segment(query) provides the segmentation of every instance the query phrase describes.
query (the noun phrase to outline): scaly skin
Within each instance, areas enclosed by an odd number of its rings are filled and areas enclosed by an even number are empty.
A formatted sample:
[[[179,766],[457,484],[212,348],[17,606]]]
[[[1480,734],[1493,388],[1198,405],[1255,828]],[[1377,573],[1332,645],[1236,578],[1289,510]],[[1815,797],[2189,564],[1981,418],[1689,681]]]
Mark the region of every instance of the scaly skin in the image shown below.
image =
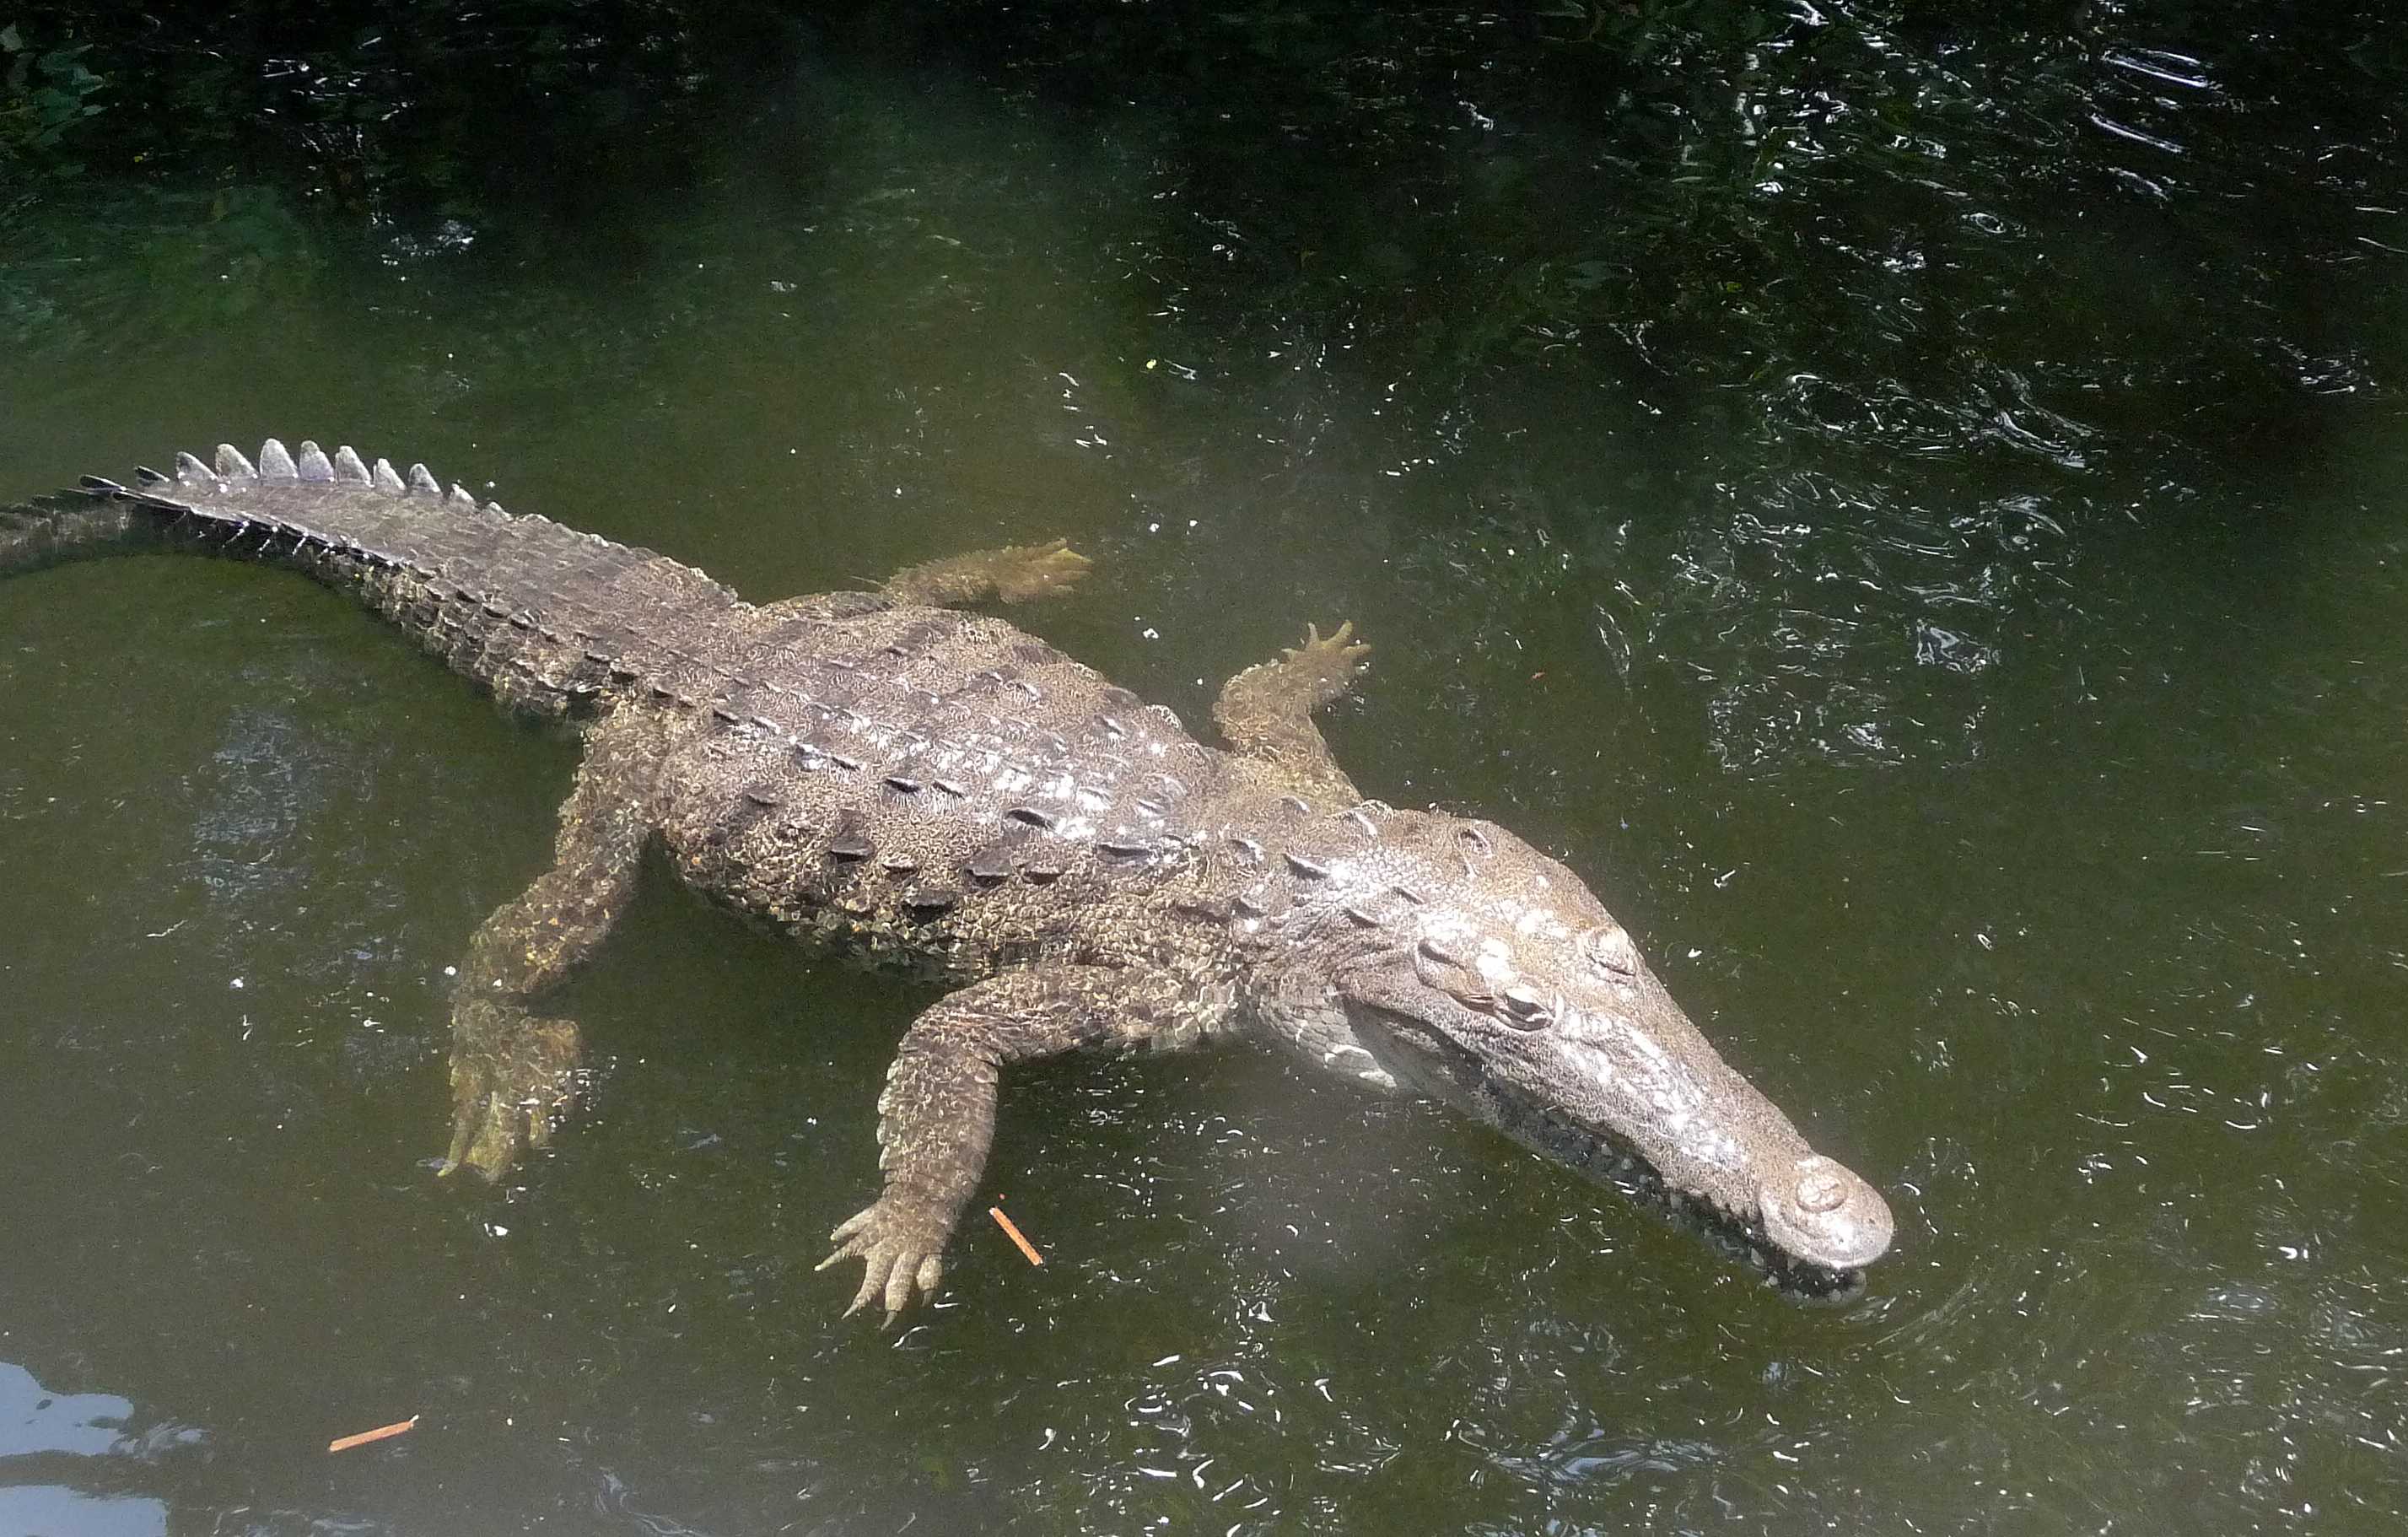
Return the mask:
[[[836,1229],[828,1265],[860,1258],[865,1271],[849,1312],[880,1302],[890,1319],[940,1285],[944,1247],[983,1173],[1002,1071],[1072,1048],[1163,1049],[1237,1030],[1267,1035],[1349,1079],[1430,1093],[1544,1154],[1686,1213],[1725,1246],[1818,1290],[1848,1282],[1889,1244],[1891,1215],[1873,1188],[1810,1148],[1781,1112],[1722,1062],[1643,963],[1627,934],[1572,873],[1493,825],[1363,800],[1310,717],[1350,687],[1369,654],[1347,625],[1229,680],[1212,711],[1229,750],[1201,745],[1177,721],[1011,625],[951,606],[1054,596],[1074,589],[1088,564],[1060,541],[931,561],[877,590],[750,605],[688,567],[439,490],[430,475],[269,441],[255,465],[229,447],[125,488],[107,481],[0,515],[0,574],[153,538],[293,564],[359,596],[513,706],[583,722],[587,751],[547,871],[478,930],[453,1001],[452,1167],[498,1177],[526,1145],[544,1141],[575,1100],[579,1028],[537,1008],[607,937],[655,840],[695,889],[802,940],[949,981],[955,988],[907,1029],[880,1102],[880,1195]]]

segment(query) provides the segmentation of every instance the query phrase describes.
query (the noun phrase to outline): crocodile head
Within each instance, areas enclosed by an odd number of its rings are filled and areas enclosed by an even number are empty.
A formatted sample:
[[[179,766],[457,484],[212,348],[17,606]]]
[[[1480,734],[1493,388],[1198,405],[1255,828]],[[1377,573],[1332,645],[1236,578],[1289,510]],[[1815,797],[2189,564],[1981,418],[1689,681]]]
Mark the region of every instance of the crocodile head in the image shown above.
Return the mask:
[[[1291,915],[1300,941],[1264,1001],[1272,1027],[1328,1067],[1383,1086],[1411,1086],[1485,1121],[1534,1149],[1667,1208],[1713,1241],[1804,1293],[1851,1289],[1859,1271],[1889,1248],[1894,1220],[1881,1195],[1848,1169],[1813,1150],[1783,1112],[1724,1062],[1648,967],[1629,936],[1571,871],[1491,823],[1369,807],[1348,815],[1361,832],[1304,852]]]

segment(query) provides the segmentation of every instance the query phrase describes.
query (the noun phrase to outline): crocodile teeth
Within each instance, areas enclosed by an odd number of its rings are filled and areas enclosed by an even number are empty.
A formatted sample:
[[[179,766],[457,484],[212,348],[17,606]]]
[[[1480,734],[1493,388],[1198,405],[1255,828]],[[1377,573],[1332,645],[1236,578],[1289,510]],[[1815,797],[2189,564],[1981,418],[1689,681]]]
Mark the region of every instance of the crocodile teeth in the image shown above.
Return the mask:
[[[431,472],[423,463],[415,463],[408,468],[407,487],[410,495],[441,496],[441,487]]]
[[[258,459],[259,472],[263,480],[277,481],[291,481],[298,479],[298,474],[292,455],[279,438],[268,438],[264,441]]]
[[[178,480],[187,484],[217,484],[217,476],[209,467],[189,452],[179,452],[176,460]]]
[[[392,496],[401,496],[406,494],[408,487],[388,459],[380,457],[375,462],[372,471],[372,481],[377,489]]]
[[[362,486],[372,482],[368,468],[357,452],[347,444],[337,450],[333,461],[333,470],[337,481]]]
[[[221,477],[254,480],[258,478],[258,471],[251,460],[231,443],[220,443],[215,450],[215,467]]]

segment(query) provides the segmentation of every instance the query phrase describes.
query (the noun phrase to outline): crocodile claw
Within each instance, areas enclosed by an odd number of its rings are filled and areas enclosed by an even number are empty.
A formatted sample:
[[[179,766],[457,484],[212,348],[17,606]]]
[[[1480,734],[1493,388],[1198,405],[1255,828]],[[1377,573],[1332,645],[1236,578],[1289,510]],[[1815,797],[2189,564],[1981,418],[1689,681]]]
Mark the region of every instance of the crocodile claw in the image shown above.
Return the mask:
[[[891,1327],[916,1297],[932,1300],[942,1274],[941,1254],[951,1225],[883,1195],[879,1201],[840,1224],[830,1236],[838,1246],[814,1269],[823,1271],[855,1257],[866,1261],[864,1280],[842,1315],[849,1318],[874,1300],[882,1300],[886,1314],[883,1327]]]
[[[544,1145],[576,1096],[575,1068],[580,1053],[579,1031],[571,1020],[533,1018],[509,1005],[477,999],[455,1009],[455,1044],[451,1072],[454,1111],[452,1142],[438,1172],[447,1176],[466,1166],[490,1180],[499,1179],[524,1147]]]

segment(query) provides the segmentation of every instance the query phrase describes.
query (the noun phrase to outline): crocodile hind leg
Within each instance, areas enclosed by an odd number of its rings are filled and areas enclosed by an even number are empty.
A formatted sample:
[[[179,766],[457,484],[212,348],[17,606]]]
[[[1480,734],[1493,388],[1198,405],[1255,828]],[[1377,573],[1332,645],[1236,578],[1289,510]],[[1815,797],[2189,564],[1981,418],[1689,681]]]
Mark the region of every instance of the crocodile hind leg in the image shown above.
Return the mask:
[[[797,596],[764,605],[761,611],[771,620],[844,621],[887,610],[898,605],[948,608],[962,607],[996,598],[1011,604],[1039,599],[1068,591],[1083,578],[1094,563],[1068,548],[1065,539],[1040,545],[1006,547],[968,553],[908,567],[873,591],[844,591]]]
[[[1093,565],[1091,561],[1068,548],[1067,539],[1056,539],[1045,544],[979,551],[915,565],[896,573],[880,589],[882,596],[895,602],[932,607],[955,607],[996,598],[1007,603],[1020,603],[1057,595],[1076,584]]]
[[[474,936],[453,1000],[453,1133],[443,1173],[466,1166],[497,1179],[523,1146],[542,1144],[575,1096],[580,1031],[571,1020],[533,1016],[527,1008],[593,954],[631,898],[642,852],[655,826],[652,785],[664,754],[658,720],[632,711],[600,720],[591,728],[575,787],[562,810],[552,866],[516,899],[494,912]]]
[[[1088,1046],[1119,1047],[1191,1039],[1216,1022],[1224,1008],[1197,1000],[1196,990],[1166,973],[1067,963],[1043,963],[999,973],[954,992],[924,1013],[904,1036],[878,1104],[882,1190],[876,1202],[838,1227],[830,1237],[838,1245],[818,1269],[859,1257],[867,1271],[845,1314],[882,1300],[889,1324],[915,1298],[932,1296],[940,1279],[944,1247],[982,1176],[993,1136],[998,1082],[1005,1067]]]
[[[1213,720],[1238,754],[1237,762],[1256,781],[1279,791],[1351,803],[1362,798],[1350,778],[1337,764],[1322,734],[1311,719],[1311,711],[1341,697],[1366,665],[1370,647],[1353,639],[1352,623],[1346,622],[1326,639],[1312,625],[1303,645],[1285,650],[1282,658],[1245,668],[1226,682],[1212,709]]]

